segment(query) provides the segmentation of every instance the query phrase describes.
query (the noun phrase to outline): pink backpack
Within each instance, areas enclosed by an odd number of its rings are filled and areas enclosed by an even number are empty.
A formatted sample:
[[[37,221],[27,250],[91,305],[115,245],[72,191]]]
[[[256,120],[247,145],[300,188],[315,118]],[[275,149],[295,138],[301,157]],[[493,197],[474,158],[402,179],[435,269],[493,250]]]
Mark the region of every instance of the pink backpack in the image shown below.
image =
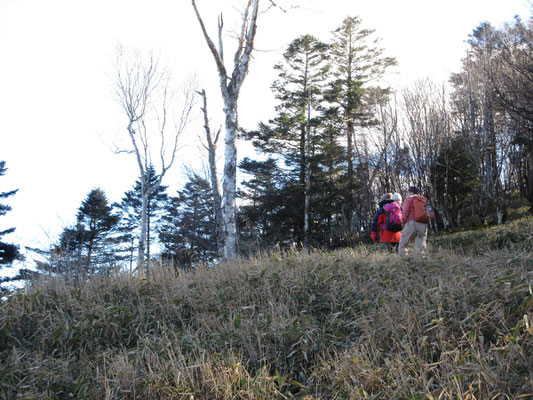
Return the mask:
[[[384,204],[383,208],[386,214],[386,218],[385,229],[392,232],[397,232],[402,230],[402,214],[401,207],[395,202]]]

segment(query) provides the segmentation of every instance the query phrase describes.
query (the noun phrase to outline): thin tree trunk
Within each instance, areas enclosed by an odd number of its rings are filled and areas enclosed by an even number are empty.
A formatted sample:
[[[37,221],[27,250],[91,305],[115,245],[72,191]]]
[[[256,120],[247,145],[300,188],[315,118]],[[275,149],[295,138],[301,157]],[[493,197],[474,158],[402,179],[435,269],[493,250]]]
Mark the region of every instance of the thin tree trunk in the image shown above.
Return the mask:
[[[217,253],[220,259],[224,256],[224,238],[222,205],[216,162],[216,151],[217,143],[219,138],[220,130],[217,133],[214,139],[213,139],[209,123],[207,108],[207,99],[205,90],[199,92],[203,99],[204,128],[206,133],[209,166],[211,186],[215,216],[215,234],[217,246]]]
[[[240,89],[247,74],[254,45],[254,40],[257,28],[257,19],[259,8],[259,0],[248,0],[242,19],[241,30],[237,39],[237,49],[234,56],[234,67],[230,78],[224,65],[223,52],[222,29],[223,20],[219,18],[219,46],[218,50],[209,36],[196,5],[196,1],[192,0],[192,5],[206,42],[214,58],[218,71],[221,93],[224,103],[225,125],[226,134],[225,139],[225,159],[222,204],[224,223],[224,257],[229,260],[237,257],[236,204],[236,186],[237,154],[236,143],[238,128],[238,118],[237,105]]]
[[[230,102],[225,106],[226,120],[225,157],[224,174],[222,202],[223,206],[222,211],[223,213],[225,237],[224,242],[224,255],[226,259],[234,259],[237,255],[237,241],[236,218],[236,181],[237,159],[236,139],[238,122],[237,121],[237,105]]]
[[[117,98],[129,120],[127,130],[131,141],[132,149],[126,151],[135,154],[140,173],[142,198],[141,209],[141,232],[139,238],[139,244],[137,264],[138,269],[146,262],[145,255],[147,241],[148,219],[148,205],[149,197],[161,184],[163,178],[175,161],[178,145],[178,139],[181,133],[186,129],[194,102],[195,87],[194,82],[190,82],[184,90],[184,102],[181,114],[176,118],[170,145],[166,147],[166,138],[168,114],[169,76],[163,71],[159,71],[157,60],[150,55],[148,62],[145,62],[137,55],[132,62],[126,59],[124,52],[119,48],[117,59],[115,85]],[[149,130],[147,126],[148,115],[155,108],[155,118],[159,124],[157,129],[160,136],[160,146],[159,153],[161,164],[161,172],[155,183],[151,186],[147,163],[152,159]],[[153,99],[158,87],[164,89],[159,104]],[[145,268],[148,274],[148,262]]]
[[[151,204],[150,197],[151,191],[148,196],[147,207],[147,219],[146,223],[147,227],[146,232],[146,259],[149,265],[151,257],[150,255],[151,235]],[[149,180],[150,182],[150,176],[148,176]]]
[[[527,152],[526,159],[526,184],[527,198],[529,201],[529,213],[533,215],[533,152],[531,149]]]
[[[146,274],[147,276],[149,272],[149,268],[148,264],[145,259],[146,240],[147,230],[147,216],[148,192],[146,187],[146,183],[143,182],[142,187],[142,196],[141,219],[141,229],[139,238],[137,267],[140,268],[144,264]],[[144,176],[141,181],[143,181],[147,178]]]
[[[310,123],[311,103],[311,89],[309,88],[307,92],[307,114],[306,129],[305,152],[305,183],[304,198],[305,196],[304,205],[304,248],[309,251],[310,229],[310,201],[311,197],[310,193],[311,185],[311,127]]]

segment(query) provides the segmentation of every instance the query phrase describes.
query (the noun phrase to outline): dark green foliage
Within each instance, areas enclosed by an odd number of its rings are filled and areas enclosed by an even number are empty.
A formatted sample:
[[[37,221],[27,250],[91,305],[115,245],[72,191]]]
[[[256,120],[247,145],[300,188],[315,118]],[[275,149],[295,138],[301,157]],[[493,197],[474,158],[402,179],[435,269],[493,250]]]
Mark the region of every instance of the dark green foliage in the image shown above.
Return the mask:
[[[494,212],[499,213],[502,222],[507,211],[507,197],[514,190],[519,189],[522,196],[526,198],[533,204],[532,190],[533,182],[533,148],[526,138],[531,137],[531,82],[533,38],[533,26],[531,22],[525,24],[518,20],[513,24],[506,24],[500,30],[487,23],[483,23],[474,30],[468,42],[470,46],[461,71],[452,75],[450,81],[453,85],[452,104],[460,135],[468,139],[465,143],[466,149],[472,157],[477,170],[477,183],[473,190],[472,206],[481,223],[485,223]]]
[[[17,245],[0,241],[0,267],[7,266],[11,265],[14,261],[22,258]],[[0,192],[0,200],[5,199],[16,194],[19,189],[6,192]],[[0,203],[0,216],[4,215],[11,210],[10,206],[6,204]],[[0,161],[0,177],[4,175],[7,170],[5,161]],[[3,236],[14,232],[16,228],[11,228],[0,231],[0,238]]]
[[[277,116],[267,124],[261,123],[258,131],[249,133],[256,148],[280,160],[283,164],[278,167],[283,173],[283,192],[291,195],[284,197],[286,204],[280,204],[279,208],[292,211],[287,216],[286,225],[290,226],[291,238],[279,238],[271,237],[268,241],[284,243],[288,240],[301,244],[304,240],[304,216],[305,176],[310,173],[312,187],[317,176],[325,173],[318,162],[327,159],[328,164],[335,163],[336,159],[325,154],[326,146],[332,144],[329,134],[323,133],[324,122],[320,115],[324,111],[323,96],[329,69],[328,56],[329,46],[310,35],[303,35],[291,42],[283,56],[283,61],[275,66],[279,73],[279,79],[271,86],[279,103],[276,107]],[[320,195],[312,190],[311,198],[316,198]],[[311,231],[319,229],[312,222]],[[310,151],[309,157],[305,153],[309,145]],[[316,209],[316,205],[311,204],[311,210]]]
[[[273,157],[261,162],[245,158],[238,167],[251,178],[242,182],[243,189],[238,195],[243,202],[239,209],[239,249],[242,254],[252,254],[261,249],[270,248],[277,246],[284,248],[291,247],[295,239],[294,230],[295,222],[301,218],[302,209],[301,204],[296,201],[299,192],[293,181],[287,175],[277,164]]]
[[[49,263],[39,263],[38,267],[42,271],[79,280],[92,275],[107,273],[116,266],[115,245],[116,241],[113,237],[112,233],[118,222],[119,217],[114,214],[105,194],[102,190],[97,188],[92,190],[87,196],[80,207],[77,216],[77,222],[75,226],[64,229],[60,236],[58,244],[51,249]]]
[[[390,90],[373,87],[389,68],[396,65],[396,59],[383,56],[384,50],[378,46],[378,40],[373,38],[374,30],[362,28],[362,20],[358,17],[347,17],[333,33],[330,55],[332,70],[329,87],[324,94],[329,108],[328,118],[336,120],[336,136],[343,139],[346,143],[342,157],[344,168],[342,181],[344,185],[337,188],[343,201],[335,211],[341,215],[336,216],[336,220],[341,221],[343,234],[347,238],[353,237],[363,227],[357,222],[369,217],[362,212],[360,200],[354,192],[363,192],[363,187],[372,185],[366,176],[358,173],[357,165],[365,161],[361,157],[361,147],[357,140],[357,133],[363,128],[378,125],[376,114],[377,97],[384,104],[388,98]],[[369,197],[367,192],[364,197]]]
[[[275,96],[279,103],[276,107],[278,113],[275,118],[267,123],[259,123],[259,130],[248,134],[254,141],[254,146],[265,153],[282,155],[285,163],[291,172],[302,181],[305,165],[304,159],[305,141],[305,132],[307,124],[307,109],[310,105],[314,117],[310,122],[314,131],[320,122],[315,113],[322,108],[320,104],[323,89],[329,68],[327,61],[327,54],[328,46],[311,35],[304,35],[291,42],[283,56],[283,62],[276,64],[275,69],[279,71],[279,79],[274,82],[272,86]]]
[[[120,203],[114,205],[119,211],[120,217],[120,221],[117,229],[120,234],[119,238],[121,259],[128,261],[131,268],[135,249],[138,248],[139,234],[141,227],[142,199],[142,187],[141,180],[138,178],[132,190],[126,192]],[[148,199],[147,222],[148,226],[146,238],[146,245],[147,257],[149,257],[153,240],[157,238],[157,234],[153,234],[159,232],[161,223],[163,210],[168,206],[169,198],[166,192],[168,186],[160,185],[156,189],[149,194]],[[147,170],[148,185],[152,187],[159,178],[153,165],[150,165]]]
[[[330,88],[327,92],[327,99],[337,111],[339,119],[343,124],[343,136],[353,143],[355,127],[376,124],[374,113],[372,109],[373,103],[368,95],[374,88],[370,85],[377,82],[389,68],[397,64],[394,58],[383,56],[384,49],[377,47],[377,40],[371,38],[375,31],[361,28],[362,20],[358,17],[347,17],[333,33],[333,43],[331,47],[332,79]],[[353,147],[348,146],[348,154],[353,156]],[[385,98],[388,94],[389,89],[385,89]]]
[[[247,160],[240,168],[253,176],[249,185],[244,183],[243,199],[249,199],[256,208],[244,203],[241,226],[244,253],[255,239],[255,246],[285,246],[291,243],[299,245],[308,240],[312,246],[338,247],[361,242],[366,237],[377,199],[385,192],[398,192],[405,197],[407,187],[412,184],[418,185],[431,200],[437,214],[436,229],[446,230],[495,222],[503,224],[513,212],[508,199],[515,191],[531,202],[533,182],[533,154],[531,147],[530,77],[533,41],[531,20],[527,24],[518,20],[498,30],[486,22],[474,30],[468,42],[470,47],[460,72],[451,75],[451,90],[424,80],[398,95],[399,103],[392,98],[390,89],[376,84],[397,61],[387,56],[372,37],[374,31],[362,28],[360,18],[346,18],[335,32],[330,44],[323,44],[310,35],[300,36],[290,44],[281,63],[276,66],[280,76],[272,87],[278,102],[274,119],[259,124],[258,130],[247,134],[257,148],[274,160],[266,163]],[[269,168],[276,177],[260,192],[254,192],[262,168]],[[304,232],[305,178],[310,175],[309,233]],[[311,152],[308,160],[305,153],[309,128]]]
[[[168,260],[172,260],[181,267],[188,268],[202,262],[210,262],[217,258],[217,252],[215,236],[214,213],[211,188],[208,181],[195,174],[191,177],[182,190],[178,191],[178,197],[172,197],[166,207],[166,212],[162,218],[159,239],[163,247],[163,257]]]
[[[332,44],[326,44],[309,35],[301,36],[290,43],[284,55],[283,61],[275,66],[279,73],[279,77],[272,86],[276,98],[279,102],[276,107],[277,115],[267,123],[260,123],[257,131],[248,132],[247,137],[252,138],[255,147],[278,161],[283,181],[269,197],[274,198],[277,190],[289,195],[281,198],[282,202],[277,208],[281,210],[290,210],[284,224],[272,221],[262,225],[275,226],[290,234],[279,237],[261,238],[263,243],[275,243],[283,245],[288,239],[298,245],[307,240],[309,245],[335,247],[352,243],[364,225],[364,220],[371,218],[366,211],[369,207],[361,207],[355,191],[364,191],[362,198],[364,203],[371,204],[369,197],[370,191],[362,188],[372,186],[367,178],[357,177],[357,164],[361,165],[360,155],[369,151],[358,148],[356,158],[355,141],[355,129],[376,125],[375,110],[378,102],[385,103],[390,90],[375,88],[370,85],[382,76],[396,62],[393,58],[383,57],[383,51],[371,38],[373,31],[360,28],[360,18],[347,18],[335,32]],[[305,178],[308,174],[310,178],[309,231],[304,239],[304,220]],[[307,146],[311,146],[309,160],[305,153]]]

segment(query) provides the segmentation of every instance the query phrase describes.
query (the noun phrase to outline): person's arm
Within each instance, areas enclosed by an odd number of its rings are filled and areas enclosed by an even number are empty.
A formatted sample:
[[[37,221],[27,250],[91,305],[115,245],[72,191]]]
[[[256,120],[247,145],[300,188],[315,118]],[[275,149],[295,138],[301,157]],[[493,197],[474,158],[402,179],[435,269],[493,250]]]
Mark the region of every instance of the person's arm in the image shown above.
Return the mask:
[[[413,208],[413,201],[412,197],[407,197],[403,205],[402,214],[402,223],[404,226],[407,222],[408,217],[411,212],[412,214]]]
[[[376,214],[373,220],[371,227],[371,231],[373,232],[377,232],[379,216],[380,216],[383,211],[381,207],[376,213]]]

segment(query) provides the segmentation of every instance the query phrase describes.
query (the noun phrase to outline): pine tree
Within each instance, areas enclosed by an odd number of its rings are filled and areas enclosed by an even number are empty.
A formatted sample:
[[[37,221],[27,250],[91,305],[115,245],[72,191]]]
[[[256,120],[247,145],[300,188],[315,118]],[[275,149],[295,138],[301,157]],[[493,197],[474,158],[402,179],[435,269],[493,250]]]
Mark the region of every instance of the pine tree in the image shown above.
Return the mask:
[[[239,210],[239,247],[241,254],[252,254],[259,249],[273,248],[274,246],[289,247],[292,243],[293,238],[292,231],[292,216],[294,212],[292,204],[288,199],[292,198],[296,188],[291,186],[291,179],[287,180],[286,176],[273,158],[262,161],[258,161],[245,158],[239,165],[240,170],[251,178],[242,182],[243,190],[238,193],[242,204]]]
[[[320,152],[320,136],[316,134],[321,122],[319,113],[322,109],[322,94],[329,68],[327,60],[328,45],[309,35],[304,35],[291,42],[283,56],[283,62],[276,64],[275,69],[279,71],[279,79],[271,86],[279,103],[276,108],[277,116],[267,123],[260,123],[258,131],[248,133],[254,140],[254,146],[264,152],[281,156],[284,162],[287,172],[299,189],[293,198],[287,200],[294,202],[295,211],[291,218],[295,242],[302,243],[308,239],[310,231],[309,220],[311,212],[309,203],[311,196],[313,156]]]
[[[108,272],[115,264],[115,260],[113,230],[118,222],[118,216],[114,215],[111,207],[103,190],[97,188],[91,191],[78,209],[76,225],[64,229],[60,236],[58,244],[52,248],[49,263],[39,263],[39,269],[43,272],[47,272],[58,275],[71,277],[76,280],[89,276]]]
[[[120,238],[122,258],[129,260],[130,268],[133,261],[133,257],[134,249],[139,247],[137,242],[140,236],[142,207],[142,184],[139,178],[135,183],[132,190],[126,192],[120,204],[115,204],[115,207],[120,210],[120,222],[118,230],[121,234]],[[149,194],[147,204],[147,217],[146,242],[144,247],[146,250],[147,259],[150,256],[152,241],[159,228],[162,212],[169,200],[166,190],[168,186],[160,185]],[[150,165],[147,170],[148,185],[155,188],[158,177],[154,166]]]
[[[18,246],[13,244],[0,241],[0,268],[2,267],[11,265],[15,260],[22,258]],[[0,203],[0,216],[4,216],[7,212],[11,211],[11,207],[9,205]],[[16,194],[19,189],[6,192],[0,192],[0,199],[5,199]],[[7,170],[5,161],[0,161],[0,176],[4,176]],[[4,230],[0,231],[0,238],[3,236],[14,232],[16,228],[11,228]]]
[[[377,46],[378,41],[372,38],[375,31],[361,28],[362,20],[358,17],[347,17],[333,33],[333,41],[330,52],[333,79],[326,97],[330,103],[331,113],[338,118],[342,125],[340,131],[346,143],[346,151],[345,155],[346,165],[345,205],[344,209],[346,229],[352,229],[352,215],[355,208],[355,198],[353,194],[357,187],[357,180],[355,174],[354,159],[358,154],[355,135],[357,127],[365,127],[377,124],[373,108],[377,101],[373,98],[377,92],[386,98],[390,90],[372,91],[372,84],[376,85],[378,80],[384,75],[387,69],[396,64],[396,59],[389,57],[385,57],[383,49]],[[371,182],[363,182],[366,187],[371,186]]]
[[[173,198],[167,203],[166,212],[162,218],[162,224],[159,235],[159,239],[163,247],[163,257],[173,262],[183,268],[189,268],[200,262],[210,262],[217,258],[218,254],[215,233],[215,220],[211,187],[207,180],[193,173],[182,190],[178,191],[178,196]]]

